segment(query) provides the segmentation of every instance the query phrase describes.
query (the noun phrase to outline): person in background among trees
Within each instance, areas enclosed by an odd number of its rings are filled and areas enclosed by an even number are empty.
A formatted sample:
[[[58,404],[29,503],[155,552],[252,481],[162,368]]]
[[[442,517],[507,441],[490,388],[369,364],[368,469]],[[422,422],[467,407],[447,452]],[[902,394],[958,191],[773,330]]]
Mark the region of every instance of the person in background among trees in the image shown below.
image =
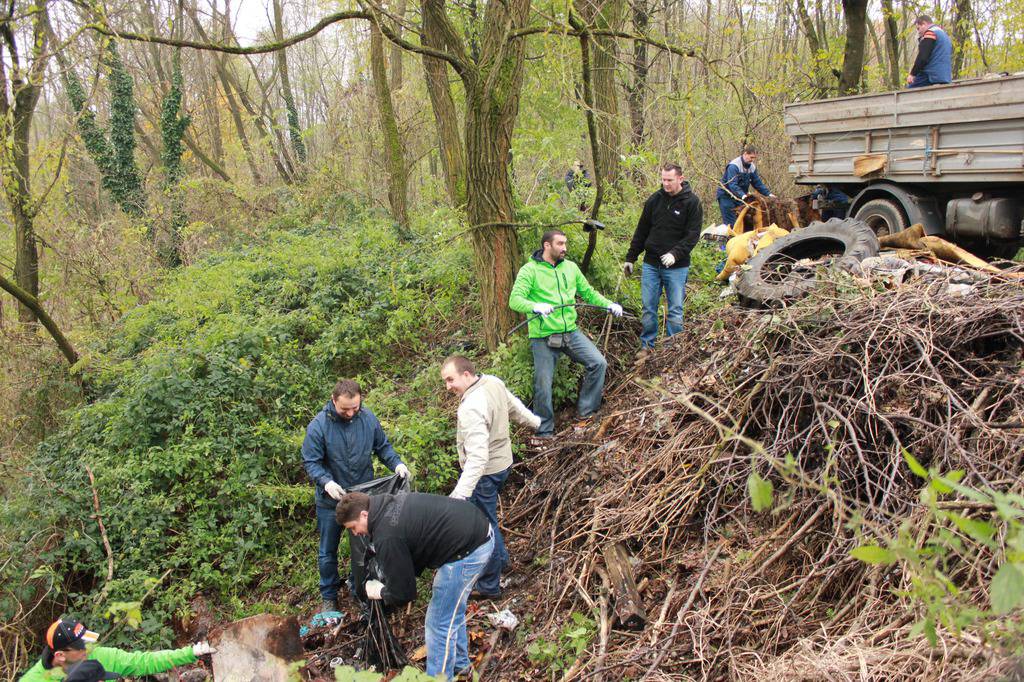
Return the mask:
[[[627,277],[632,274],[635,262],[641,251],[645,253],[641,276],[642,318],[641,347],[637,355],[637,362],[643,362],[653,349],[659,328],[658,311],[662,289],[664,289],[668,308],[665,333],[669,338],[683,330],[683,305],[691,252],[699,238],[703,220],[703,212],[699,198],[692,192],[689,183],[684,180],[682,169],[678,164],[666,163],[661,168],[661,188],[646,200],[623,265],[623,272]]]
[[[607,361],[589,338],[576,328],[576,293],[588,304],[606,308],[616,317],[623,315],[622,307],[599,294],[589,283],[576,264],[566,259],[567,237],[561,230],[551,230],[542,235],[541,246],[518,272],[510,294],[509,305],[512,310],[529,316],[528,331],[534,363],[534,412],[543,419],[532,445],[540,446],[554,434],[554,412],[552,402],[552,385],[556,363],[562,352],[584,366],[585,372],[577,403],[578,416],[584,420],[591,418],[601,406]]]
[[[951,83],[952,79],[952,42],[946,32],[934,23],[930,15],[919,15],[915,21],[915,28],[919,36],[918,53],[906,81],[908,88],[912,88]]]
[[[337,553],[342,529],[335,520],[335,506],[349,487],[374,480],[371,455],[375,455],[390,469],[402,477],[408,477],[410,472],[390,443],[375,415],[362,405],[361,389],[356,381],[346,379],[338,382],[334,388],[331,399],[310,423],[301,449],[304,468],[315,486],[317,524],[320,537],[318,564],[323,612],[336,611],[340,582]],[[354,575],[349,588],[354,587]]]
[[[468,499],[486,515],[491,526],[495,543],[494,550],[470,597],[488,599],[500,598],[500,576],[509,559],[497,517],[498,496],[507,478],[513,461],[509,431],[510,419],[536,430],[541,425],[541,418],[529,411],[517,397],[511,393],[500,379],[494,376],[477,374],[474,364],[466,357],[457,355],[446,358],[442,363],[441,376],[448,391],[461,397],[457,413],[457,450],[462,473],[450,497],[457,499]]]
[[[83,624],[73,618],[61,618],[50,625],[44,636],[44,648],[39,661],[20,678],[20,682],[37,682],[62,680],[75,675],[75,669],[85,661],[96,661],[100,666],[87,666],[78,672],[80,679],[88,679],[89,672],[103,672],[106,679],[115,679],[119,677],[140,677],[167,671],[177,666],[195,663],[200,656],[215,653],[216,649],[204,641],[180,649],[145,652],[132,652],[110,647],[95,646],[98,639],[97,633],[87,630]]]
[[[736,209],[744,204],[743,198],[747,196],[751,184],[760,194],[775,197],[762,180],[757,170],[756,163],[758,156],[758,151],[755,146],[748,144],[743,149],[741,155],[730,161],[725,168],[716,197],[721,213],[723,223],[731,226],[736,221],[737,215]]]
[[[470,591],[492,555],[495,546],[491,528],[485,515],[471,503],[447,497],[420,493],[368,495],[354,491],[346,495],[336,507],[337,522],[355,535],[367,536],[375,549],[375,559],[382,579],[366,581],[367,598],[382,601],[385,606],[396,607],[414,601],[417,595],[416,578],[427,568],[437,569],[425,620],[426,672],[431,677],[442,675],[448,680],[471,673],[465,615]]]

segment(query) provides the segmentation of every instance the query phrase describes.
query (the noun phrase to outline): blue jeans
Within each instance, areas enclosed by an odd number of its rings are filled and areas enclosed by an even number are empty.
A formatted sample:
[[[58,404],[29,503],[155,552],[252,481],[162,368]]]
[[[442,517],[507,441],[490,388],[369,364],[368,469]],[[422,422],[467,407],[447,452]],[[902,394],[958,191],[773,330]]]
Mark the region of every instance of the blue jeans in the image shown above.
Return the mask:
[[[744,204],[728,196],[724,196],[717,199],[721,214],[723,224],[731,226],[736,222],[737,217],[736,208]]]
[[[510,473],[510,468],[495,474],[483,475],[478,481],[470,500],[475,505],[487,516],[493,532],[494,542],[494,550],[476,584],[476,590],[491,595],[496,595],[500,593],[500,575],[510,559],[499,526],[497,516],[497,507],[499,494]]]
[[[664,289],[667,301],[668,309],[666,324],[666,332],[668,337],[681,332],[683,327],[683,304],[685,293],[685,287],[688,276],[688,267],[670,268],[655,266],[645,262],[642,267],[641,284],[642,306],[642,330],[640,338],[642,348],[653,349],[659,328],[658,310],[662,289]]]
[[[335,509],[323,507],[316,505],[317,523],[320,538],[318,556],[318,567],[320,578],[319,586],[322,599],[327,600],[336,600],[341,583],[338,568],[338,549],[343,527],[336,522]]]
[[[543,420],[536,433],[541,436],[552,436],[554,431],[554,413],[552,403],[552,385],[556,363],[560,355],[564,353],[572,360],[583,365],[585,372],[577,403],[578,416],[585,418],[595,413],[601,404],[607,361],[593,343],[579,329],[564,335],[563,347],[556,349],[550,348],[544,338],[530,340],[534,363],[534,384],[533,411]]]
[[[468,646],[465,613],[470,592],[494,551],[494,538],[488,537],[487,541],[463,559],[445,564],[438,569],[435,575],[431,600],[428,606],[425,622],[425,635],[427,652],[426,671],[429,676],[444,674],[447,680],[451,680],[456,672],[469,667]]]

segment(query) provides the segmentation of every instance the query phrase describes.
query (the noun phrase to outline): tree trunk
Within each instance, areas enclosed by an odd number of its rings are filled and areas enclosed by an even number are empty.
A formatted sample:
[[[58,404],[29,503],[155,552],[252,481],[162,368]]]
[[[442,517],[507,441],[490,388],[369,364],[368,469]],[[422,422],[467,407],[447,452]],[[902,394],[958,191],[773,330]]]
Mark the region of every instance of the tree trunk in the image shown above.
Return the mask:
[[[969,31],[973,18],[970,0],[955,0],[955,5],[950,37],[953,44],[952,75],[953,80],[959,79],[963,70],[965,50],[969,42]]]
[[[448,62],[423,54],[422,61],[429,95],[436,125],[442,168],[451,205],[456,208],[465,207],[466,201],[465,156],[458,116],[448,78]],[[439,49],[443,46],[438,38],[440,30],[432,13],[424,13],[423,20],[422,39],[425,46]]]
[[[454,27],[445,13],[443,0],[423,0],[422,13],[436,30],[435,40],[456,57],[466,93],[465,147],[466,151],[467,214],[474,253],[474,273],[480,285],[484,340],[489,350],[495,349],[515,323],[515,315],[508,305],[512,285],[521,261],[517,233],[514,226],[514,211],[509,173],[512,134],[522,89],[525,41],[522,37],[513,38],[510,33],[526,26],[531,0],[510,0],[486,5],[479,45],[479,57],[475,56],[474,44]]]
[[[403,56],[405,51],[398,45],[392,44],[389,57],[390,75],[390,87],[393,93],[401,90],[403,83]],[[407,0],[398,0],[397,4],[392,13],[399,19],[404,19],[407,8]],[[396,35],[402,36],[402,24],[396,21],[394,28]]]
[[[594,158],[595,175],[600,175],[609,183],[614,182],[618,176],[621,135],[619,127],[617,87],[615,73],[617,62],[615,39],[604,36],[591,36],[590,60],[593,101],[592,105],[596,121],[598,145],[598,156]],[[581,17],[589,28],[621,30],[623,0],[583,0],[577,7]]]
[[[403,152],[404,147],[400,136],[390,90],[382,36],[376,23],[371,21],[370,32],[370,58],[373,83],[384,141],[388,180],[388,196],[393,218],[398,226],[398,234],[403,240],[411,237],[407,206],[407,189],[408,171]]]
[[[510,293],[521,258],[516,229],[510,224],[515,220],[508,168],[513,115],[497,116],[495,102],[475,92],[467,94],[466,130],[468,214],[474,252],[474,271],[480,285],[484,340],[489,350],[494,350],[515,323],[515,315],[508,305]]]
[[[38,254],[34,229],[34,218],[38,209],[31,192],[30,135],[33,115],[42,91],[43,79],[49,57],[49,39],[51,34],[46,3],[29,8],[27,15],[32,17],[31,50],[26,54],[19,53],[13,19],[8,18],[0,23],[0,174],[3,178],[3,191],[14,221],[15,239],[15,285],[35,300],[39,295]],[[38,319],[38,312],[23,299],[19,298],[18,316],[23,323],[32,324]],[[30,54],[32,62],[23,68],[22,60]],[[6,69],[8,64],[12,67],[9,81]]]
[[[51,336],[70,365],[75,364],[79,358],[78,354],[59,328],[39,302],[37,297],[31,294],[20,286],[0,275],[0,288],[8,292],[18,300],[20,307],[24,307],[32,313],[31,321],[39,320]]]
[[[859,86],[863,69],[866,35],[867,0],[843,0],[842,4],[846,26],[846,40],[843,63],[838,92],[839,96],[853,94],[859,91]]]
[[[645,135],[645,108],[647,84],[647,78],[649,67],[647,55],[647,43],[636,39],[633,43],[633,59],[632,66],[633,78],[627,92],[627,97],[630,113],[630,124],[631,142],[634,148],[638,148],[643,144]],[[649,0],[634,0],[632,11],[634,34],[643,35],[647,33],[649,27],[650,17]]]
[[[306,150],[302,135],[290,80],[286,49],[282,48],[275,52],[281,80],[282,94],[286,109],[289,135],[292,146],[299,164],[304,165],[306,161]],[[279,41],[284,39],[281,0],[273,0],[273,5],[276,37]]]
[[[885,44],[888,66],[888,86],[895,90],[901,88],[903,84],[901,76],[900,47],[899,31],[896,12],[893,7],[892,0],[882,0],[883,18],[885,34]]]

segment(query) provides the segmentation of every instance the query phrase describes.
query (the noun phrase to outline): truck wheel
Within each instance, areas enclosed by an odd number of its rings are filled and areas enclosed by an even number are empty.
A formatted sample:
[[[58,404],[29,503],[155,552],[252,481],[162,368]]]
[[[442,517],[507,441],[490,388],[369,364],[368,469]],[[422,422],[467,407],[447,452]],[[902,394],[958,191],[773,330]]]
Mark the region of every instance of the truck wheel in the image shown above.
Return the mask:
[[[868,201],[858,209],[855,218],[868,224],[878,237],[890,234],[894,234],[908,227],[907,222],[898,203],[890,199],[881,198]]]
[[[867,223],[854,219],[832,219],[825,223],[817,222],[777,240],[762,250],[747,263],[749,267],[737,280],[734,287],[740,303],[745,306],[754,308],[777,307],[801,297],[816,286],[817,265],[801,263],[806,259],[813,261],[825,256],[834,256],[838,259],[859,261],[878,254],[879,244],[876,234]]]

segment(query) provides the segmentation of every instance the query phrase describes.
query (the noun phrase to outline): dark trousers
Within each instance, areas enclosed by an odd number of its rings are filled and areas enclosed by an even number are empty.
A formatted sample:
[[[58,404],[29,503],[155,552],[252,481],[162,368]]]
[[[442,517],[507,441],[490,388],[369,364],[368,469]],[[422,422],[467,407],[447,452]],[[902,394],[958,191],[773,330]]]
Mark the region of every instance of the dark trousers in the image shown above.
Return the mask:
[[[344,530],[342,526],[338,524],[335,515],[335,509],[318,506],[316,507],[317,523],[320,539],[318,557],[318,567],[320,578],[319,586],[322,599],[327,600],[336,600],[341,582],[338,567],[338,551],[341,535]],[[351,547],[352,536],[348,533]]]
[[[498,473],[481,476],[469,500],[475,505],[486,515],[493,530],[494,542],[494,549],[485,567],[483,572],[477,580],[476,589],[481,592],[489,594],[498,594],[500,590],[500,575],[510,559],[499,526],[497,516],[497,509],[499,494],[509,475],[510,469]]]

